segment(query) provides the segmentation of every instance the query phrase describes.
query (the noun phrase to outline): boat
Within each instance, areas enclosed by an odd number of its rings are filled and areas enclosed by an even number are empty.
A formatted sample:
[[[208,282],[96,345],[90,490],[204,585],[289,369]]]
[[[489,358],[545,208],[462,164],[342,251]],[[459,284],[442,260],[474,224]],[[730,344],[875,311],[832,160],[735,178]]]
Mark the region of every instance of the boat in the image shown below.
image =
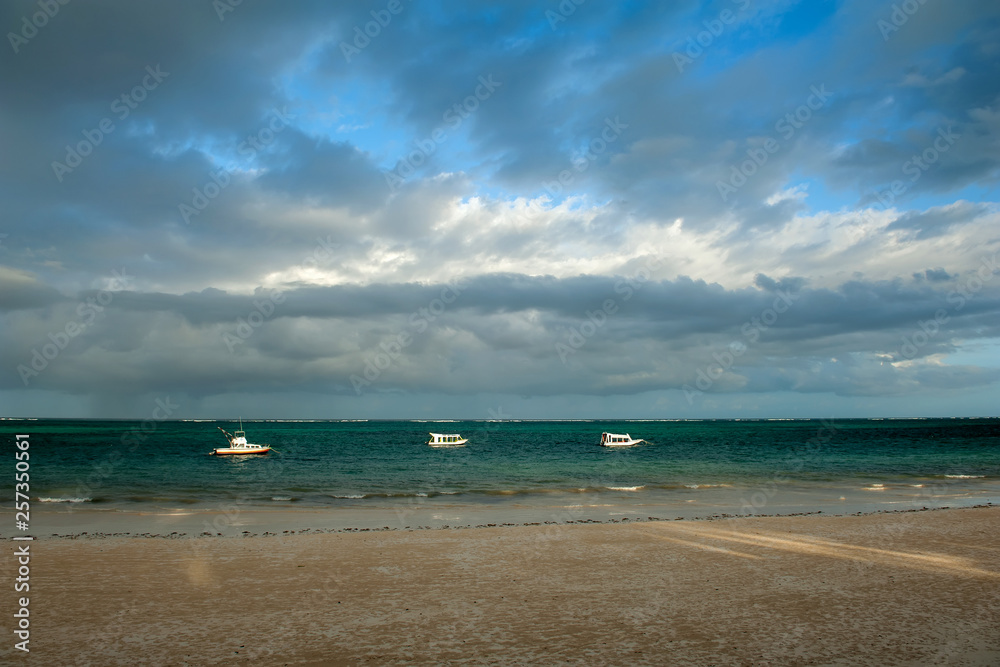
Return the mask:
[[[642,439],[634,439],[628,434],[620,434],[608,433],[602,433],[600,445],[606,447],[624,447],[633,446],[645,441]]]
[[[271,446],[265,445],[248,443],[240,419],[240,429],[231,434],[220,427],[216,427],[225,435],[229,442],[230,446],[225,448],[217,448],[212,451],[210,455],[237,455],[266,454],[271,451]]]
[[[464,446],[467,441],[467,439],[458,434],[450,434],[428,433],[431,437],[427,444],[433,447],[451,447]]]

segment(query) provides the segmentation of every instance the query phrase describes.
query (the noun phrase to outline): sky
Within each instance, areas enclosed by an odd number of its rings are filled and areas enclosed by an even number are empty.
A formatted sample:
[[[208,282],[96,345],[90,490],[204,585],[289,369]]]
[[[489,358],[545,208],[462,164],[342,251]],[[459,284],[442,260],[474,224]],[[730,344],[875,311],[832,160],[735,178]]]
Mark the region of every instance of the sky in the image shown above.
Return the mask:
[[[0,417],[364,419],[506,419],[1000,416],[1000,5],[993,0],[737,0],[656,2],[579,0],[302,2],[35,0],[0,5],[0,199]]]

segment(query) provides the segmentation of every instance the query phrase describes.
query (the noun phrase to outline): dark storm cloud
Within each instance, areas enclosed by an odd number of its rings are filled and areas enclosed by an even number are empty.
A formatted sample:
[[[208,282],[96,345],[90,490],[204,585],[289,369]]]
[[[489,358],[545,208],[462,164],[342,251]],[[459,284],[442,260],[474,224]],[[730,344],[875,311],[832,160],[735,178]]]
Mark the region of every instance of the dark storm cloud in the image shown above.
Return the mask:
[[[5,137],[1,190],[9,196],[3,216],[7,225],[18,224],[18,246],[36,251],[54,242],[71,244],[77,252],[59,259],[64,268],[84,274],[107,270],[108,258],[141,257],[154,249],[172,254],[157,282],[167,282],[168,275],[203,270],[195,249],[178,247],[176,228],[188,236],[187,244],[209,246],[240,233],[237,244],[257,245],[260,241],[242,208],[256,199],[252,176],[235,171],[225,190],[191,221],[184,220],[178,206],[189,204],[219,168],[258,169],[256,157],[273,170],[269,184],[293,196],[313,194],[326,183],[324,197],[337,199],[345,205],[373,204],[373,186],[360,187],[375,171],[346,146],[339,150],[328,142],[305,140],[290,129],[268,147],[282,158],[246,148],[246,140],[267,127],[272,113],[288,102],[275,84],[283,70],[302,54],[303,40],[315,39],[339,25],[345,12],[325,3],[299,3],[286,7],[243,4],[220,20],[211,3],[96,2],[65,6],[28,44],[0,59],[0,77],[13,93],[0,102],[0,132]],[[34,3],[7,3],[0,11],[0,25],[17,25],[23,13],[38,9]],[[70,172],[53,171],[53,162],[69,164],[67,155],[83,141],[93,149]],[[28,266],[25,256],[10,255],[7,260]],[[240,263],[232,262],[230,275],[241,275]]]
[[[922,273],[917,273],[913,274],[915,279],[919,281],[925,279],[934,282],[945,282],[951,280],[956,277],[949,274],[943,268],[937,268],[933,269],[927,269]]]
[[[966,201],[998,182],[1000,8],[993,2],[924,3],[899,31],[879,32],[893,3],[720,0],[700,3],[412,2],[371,30],[385,3],[241,3],[220,15],[217,2],[69,2],[34,36],[0,56],[0,198],[0,294],[2,387],[107,397],[171,391],[203,396],[298,391],[352,395],[368,361],[402,333],[414,334],[404,354],[366,391],[458,394],[497,391],[520,395],[627,395],[688,386],[737,341],[749,347],[707,392],[829,392],[853,396],[885,396],[983,386],[997,379],[993,369],[941,364],[939,356],[963,351],[963,342],[998,336],[1000,306],[995,285],[980,275],[975,252],[995,252],[995,238],[964,236],[990,224],[996,205]],[[859,206],[898,210],[897,218],[832,257],[842,279],[806,261],[834,243],[835,223],[827,236],[784,239],[793,221],[819,211],[855,215]],[[612,275],[654,253],[645,247],[679,220],[706,257],[690,257],[682,244],[671,262],[706,267],[694,276],[632,282]],[[449,110],[474,94],[484,77],[498,84],[394,190],[383,175],[441,127]],[[549,196],[551,209],[528,219],[504,216],[505,200]],[[16,32],[38,4],[23,0],[0,6],[0,26]],[[59,348],[36,377],[19,372],[47,344]],[[139,285],[101,291],[123,265]],[[941,260],[919,244],[938,241],[953,254]],[[588,243],[605,248],[611,259],[587,262]],[[582,337],[583,343],[561,357],[558,346]],[[707,45],[688,51],[713,21]],[[870,235],[884,231],[895,241],[882,247]],[[255,312],[260,322],[238,336]],[[580,198],[556,211],[563,196]]]
[[[368,211],[376,207],[385,199],[386,185],[384,177],[374,166],[369,157],[347,142],[338,143],[314,139],[294,130],[290,130],[279,138],[279,147],[260,161],[268,171],[256,181],[263,187],[276,190],[285,195],[305,198],[330,206],[346,205],[360,212]]]
[[[3,362],[9,368],[30,367],[33,352],[59,337],[67,321],[95,320],[90,328],[75,339],[28,385],[68,391],[191,391],[204,394],[297,386],[324,386],[347,393],[367,362],[406,332],[411,338],[395,371],[382,378],[375,389],[417,391],[422,384],[444,392],[506,391],[555,395],[571,383],[577,393],[623,394],[688,385],[738,342],[743,348],[738,366],[710,389],[715,392],[741,387],[749,391],[787,390],[832,391],[845,395],[906,393],[917,379],[926,387],[992,381],[994,374],[958,368],[927,371],[923,366],[885,367],[884,361],[909,362],[954,349],[955,338],[1000,336],[1000,296],[994,286],[978,288],[967,276],[942,289],[887,283],[848,283],[837,289],[810,289],[798,280],[775,281],[761,275],[756,282],[771,289],[728,290],[700,281],[641,282],[591,277],[561,280],[512,275],[487,275],[456,285],[374,285],[367,287],[299,288],[276,298],[265,289],[249,297],[212,290],[180,296],[115,292],[95,319],[80,304],[98,302],[99,293],[80,293],[62,310],[31,309],[8,313]],[[857,384],[873,369],[871,354],[883,359],[877,382]],[[8,375],[6,387],[18,387],[18,376]],[[450,359],[449,371],[441,374],[440,359]],[[608,373],[624,377],[608,383]]]
[[[66,300],[66,298],[55,289],[39,282],[32,276],[5,268],[0,266],[0,310],[9,311],[43,307],[49,306]]]

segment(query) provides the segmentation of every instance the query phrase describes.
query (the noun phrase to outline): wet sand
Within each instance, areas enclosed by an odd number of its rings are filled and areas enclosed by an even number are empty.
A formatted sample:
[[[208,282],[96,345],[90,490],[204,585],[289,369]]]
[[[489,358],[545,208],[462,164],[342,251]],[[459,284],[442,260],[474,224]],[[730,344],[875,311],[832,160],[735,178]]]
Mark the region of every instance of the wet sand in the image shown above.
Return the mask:
[[[986,507],[837,517],[813,516],[704,521],[673,521],[201,538],[50,538],[31,543],[31,664],[120,664],[405,664],[1000,665],[1000,507]],[[0,660],[21,664],[8,629]],[[10,541],[2,573],[8,582],[16,576]]]

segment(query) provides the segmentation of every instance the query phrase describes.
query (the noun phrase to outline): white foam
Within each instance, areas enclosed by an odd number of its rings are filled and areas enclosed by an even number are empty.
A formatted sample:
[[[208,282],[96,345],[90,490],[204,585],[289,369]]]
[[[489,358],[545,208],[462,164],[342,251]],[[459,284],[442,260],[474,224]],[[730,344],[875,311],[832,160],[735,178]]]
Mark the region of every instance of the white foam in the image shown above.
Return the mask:
[[[946,478],[961,479],[967,479],[984,478],[986,475],[974,475],[959,474],[955,475],[945,475]]]
[[[619,486],[617,487],[613,486],[609,486],[605,488],[615,491],[638,491],[646,487],[642,485],[640,486]]]
[[[84,498],[77,497],[65,498],[61,498],[39,497],[37,501],[45,503],[76,503],[91,502],[93,499],[88,497]]]

